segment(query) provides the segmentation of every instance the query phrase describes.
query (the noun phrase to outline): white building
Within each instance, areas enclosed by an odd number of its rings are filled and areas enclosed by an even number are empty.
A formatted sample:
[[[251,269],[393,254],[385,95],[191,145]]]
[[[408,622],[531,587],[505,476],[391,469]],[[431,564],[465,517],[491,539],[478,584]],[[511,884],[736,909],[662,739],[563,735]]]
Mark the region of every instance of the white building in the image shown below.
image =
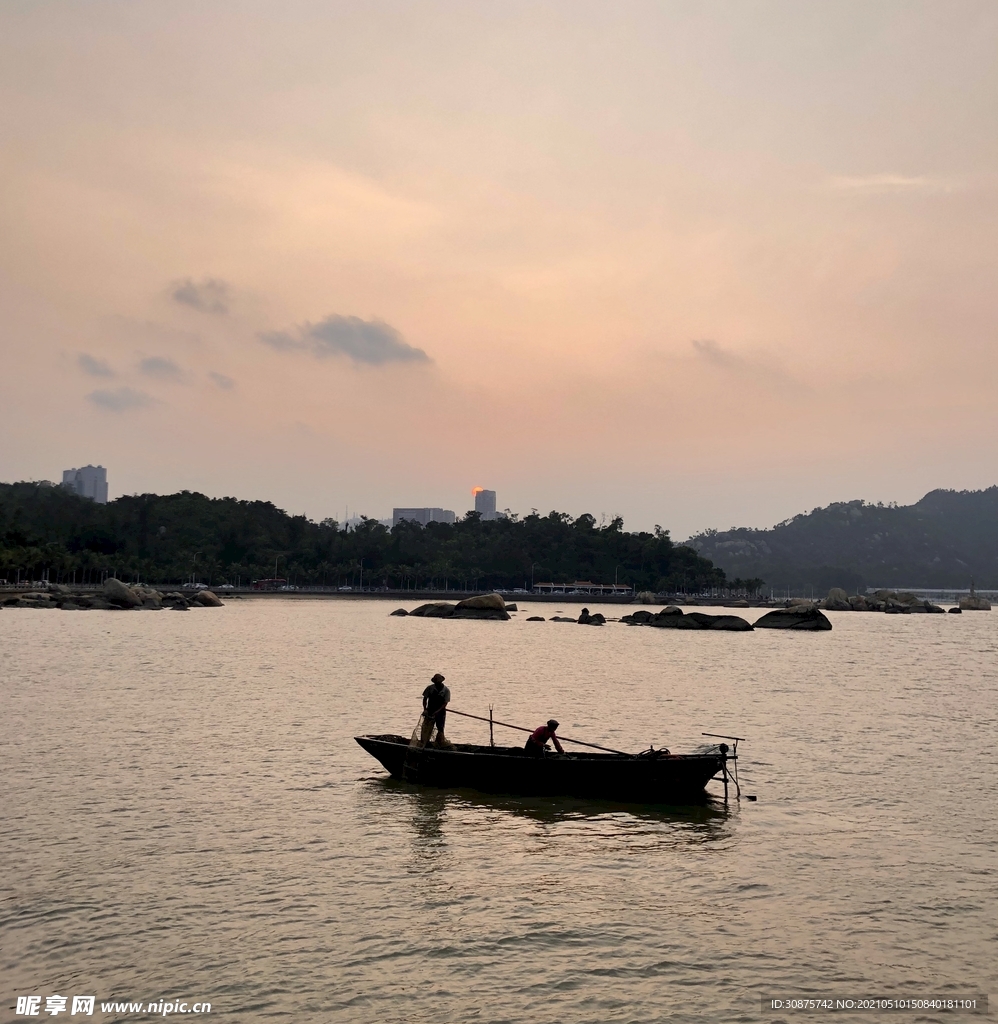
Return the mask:
[[[424,527],[431,522],[454,524],[457,518],[454,511],[437,508],[428,508],[393,508],[392,527],[397,526],[401,521],[405,520],[418,523]]]
[[[62,486],[82,496],[103,504],[108,501],[108,486],[105,467],[88,465],[82,468],[65,470],[63,474]]]
[[[479,513],[481,520],[486,521],[494,520],[499,518],[496,511],[496,492],[492,490],[478,489],[475,493],[475,511]]]

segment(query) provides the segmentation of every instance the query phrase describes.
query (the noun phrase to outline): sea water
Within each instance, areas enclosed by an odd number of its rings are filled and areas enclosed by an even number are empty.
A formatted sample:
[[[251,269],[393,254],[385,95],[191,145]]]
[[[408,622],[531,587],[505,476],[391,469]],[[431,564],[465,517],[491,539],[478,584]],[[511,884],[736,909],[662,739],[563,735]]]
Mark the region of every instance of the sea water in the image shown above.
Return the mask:
[[[576,606],[524,605],[509,623],[388,617],[393,605],[374,600],[259,599],[185,613],[4,610],[1,615],[3,829],[0,841],[0,951],[7,1021],[22,997],[67,997],[95,996],[95,1020],[143,1019],[150,1004],[210,1002],[213,1020],[488,1022],[746,1021],[803,1019],[804,1013],[762,1009],[762,999],[962,998],[997,992],[995,735],[998,680],[998,613],[904,616],[830,612],[831,633],[716,633],[526,621],[527,615],[578,614]],[[445,673],[455,709],[532,727],[557,716],[563,734],[621,749],[695,750],[708,732],[739,735],[741,801],[716,798],[700,808],[670,809],[426,790],[395,782],[352,739],[361,733],[410,733],[419,714],[421,691],[435,672]],[[446,730],[453,741],[488,742],[488,726],[451,715]],[[953,1014],[890,1013],[892,1020],[952,1020]],[[143,1003],[142,1013],[101,1009],[113,1000]],[[497,730],[497,742],[522,742],[522,734]],[[837,1011],[836,1019],[872,1020],[876,1015]]]

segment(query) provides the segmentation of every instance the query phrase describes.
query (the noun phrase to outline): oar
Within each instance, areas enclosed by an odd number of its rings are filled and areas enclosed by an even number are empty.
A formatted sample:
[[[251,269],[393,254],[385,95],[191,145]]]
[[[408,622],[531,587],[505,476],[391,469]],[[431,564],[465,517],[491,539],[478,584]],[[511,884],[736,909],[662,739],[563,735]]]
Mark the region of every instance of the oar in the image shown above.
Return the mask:
[[[628,757],[634,756],[628,753],[588,742],[570,738],[559,734],[559,741],[568,742]],[[530,734],[535,731],[531,729],[493,719],[491,721],[495,724]],[[488,718],[458,711],[448,707],[447,711],[451,713],[485,722],[491,722]]]

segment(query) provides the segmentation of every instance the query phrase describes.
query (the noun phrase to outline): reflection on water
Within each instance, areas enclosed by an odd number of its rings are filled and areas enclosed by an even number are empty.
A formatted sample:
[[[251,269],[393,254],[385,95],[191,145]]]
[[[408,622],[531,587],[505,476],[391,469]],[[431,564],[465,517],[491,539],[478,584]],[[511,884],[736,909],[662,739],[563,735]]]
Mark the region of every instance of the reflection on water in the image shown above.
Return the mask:
[[[550,824],[608,817],[624,821],[628,818],[681,833],[692,841],[710,841],[724,836],[723,827],[733,812],[722,800],[710,798],[700,804],[675,806],[628,803],[567,797],[533,797],[502,794],[491,794],[469,789],[443,789],[421,786],[385,776],[367,780],[367,785],[384,799],[394,797],[412,811],[414,828],[428,839],[442,840],[442,822],[448,811],[478,810],[485,813],[502,814],[528,819],[541,824]]]

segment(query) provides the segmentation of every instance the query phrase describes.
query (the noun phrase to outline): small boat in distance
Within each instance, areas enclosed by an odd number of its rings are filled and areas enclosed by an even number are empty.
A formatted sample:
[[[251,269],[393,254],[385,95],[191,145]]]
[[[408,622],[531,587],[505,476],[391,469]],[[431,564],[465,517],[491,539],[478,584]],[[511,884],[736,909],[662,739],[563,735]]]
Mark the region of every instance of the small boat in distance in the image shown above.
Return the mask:
[[[638,754],[599,752],[568,752],[561,754],[547,752],[541,757],[530,756],[522,747],[463,744],[422,746],[406,737],[394,734],[355,736],[356,742],[386,768],[393,777],[422,785],[450,788],[468,788],[484,792],[536,796],[567,796],[627,802],[678,805],[702,802],[707,799],[706,784],[719,776],[727,787],[729,776],[726,762],[737,758],[723,742],[708,752],[678,755],[653,748]]]

